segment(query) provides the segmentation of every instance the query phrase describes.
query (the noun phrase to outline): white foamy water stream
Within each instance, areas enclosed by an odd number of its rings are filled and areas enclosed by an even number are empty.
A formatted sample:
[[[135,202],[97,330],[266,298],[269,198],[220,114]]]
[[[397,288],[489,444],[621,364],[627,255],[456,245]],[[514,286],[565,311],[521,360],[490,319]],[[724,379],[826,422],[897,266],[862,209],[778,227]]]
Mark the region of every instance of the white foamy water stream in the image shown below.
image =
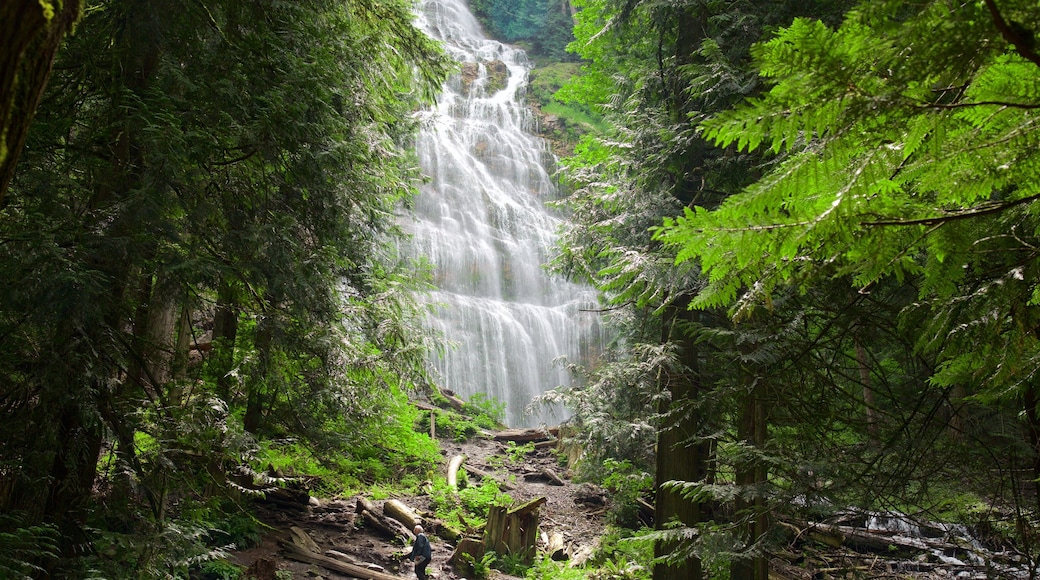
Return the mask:
[[[532,416],[524,413],[534,396],[571,380],[565,371],[551,362],[560,355],[579,361],[598,350],[598,327],[592,290],[547,274],[543,267],[561,221],[545,205],[558,194],[547,169],[553,161],[543,141],[533,134],[535,119],[523,102],[529,64],[523,51],[487,38],[462,0],[424,0],[420,7],[416,24],[434,38],[443,41],[448,52],[463,65],[464,73],[448,80],[434,110],[426,111],[416,147],[422,168],[430,178],[415,203],[414,218],[405,217],[405,228],[412,234],[415,254],[428,257],[433,266],[437,290],[423,297],[432,307],[428,323],[446,340],[446,352],[430,360],[441,386],[468,398],[479,392],[505,403],[509,426],[527,426],[559,423],[566,411],[547,408]]]

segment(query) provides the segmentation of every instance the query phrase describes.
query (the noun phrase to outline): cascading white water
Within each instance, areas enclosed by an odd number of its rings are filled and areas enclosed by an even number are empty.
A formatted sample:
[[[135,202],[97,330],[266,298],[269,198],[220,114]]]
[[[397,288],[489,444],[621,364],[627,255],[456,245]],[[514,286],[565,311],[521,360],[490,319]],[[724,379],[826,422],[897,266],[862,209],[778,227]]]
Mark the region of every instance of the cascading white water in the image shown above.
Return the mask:
[[[597,349],[597,316],[586,311],[595,305],[594,292],[547,273],[543,267],[561,221],[544,205],[557,194],[547,169],[552,159],[543,142],[532,133],[534,115],[522,104],[529,66],[524,51],[486,38],[463,0],[423,0],[416,24],[444,44],[447,51],[462,64],[463,72],[446,83],[435,110],[427,111],[417,145],[421,167],[430,178],[415,203],[415,219],[405,226],[413,236],[414,252],[431,260],[437,290],[424,297],[432,306],[429,323],[447,342],[445,352],[431,360],[442,386],[468,398],[478,392],[505,403],[509,426],[553,425],[563,418],[560,409],[544,409],[530,416],[524,410],[536,395],[570,381],[566,372],[551,362],[560,355],[578,361]]]

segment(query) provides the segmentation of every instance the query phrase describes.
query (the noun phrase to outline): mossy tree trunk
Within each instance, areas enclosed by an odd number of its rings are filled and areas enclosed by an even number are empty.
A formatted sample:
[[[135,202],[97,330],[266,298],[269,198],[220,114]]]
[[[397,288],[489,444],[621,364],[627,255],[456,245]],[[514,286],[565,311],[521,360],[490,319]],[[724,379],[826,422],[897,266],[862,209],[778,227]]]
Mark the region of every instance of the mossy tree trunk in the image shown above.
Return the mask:
[[[0,5],[0,203],[5,195],[35,111],[49,78],[53,61],[62,40],[78,20],[82,9],[81,0],[4,0]]]

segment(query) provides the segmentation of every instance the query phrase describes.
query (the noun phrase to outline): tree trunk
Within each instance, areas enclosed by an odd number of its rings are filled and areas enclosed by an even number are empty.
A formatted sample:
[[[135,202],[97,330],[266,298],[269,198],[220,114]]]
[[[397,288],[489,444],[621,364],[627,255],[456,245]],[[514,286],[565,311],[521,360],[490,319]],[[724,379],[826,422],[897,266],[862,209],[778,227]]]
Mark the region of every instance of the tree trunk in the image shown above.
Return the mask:
[[[764,463],[754,458],[750,458],[737,466],[736,483],[742,491],[735,502],[736,517],[744,519],[744,539],[746,548],[750,548],[766,534],[768,523],[763,487],[767,481],[767,470]],[[753,385],[744,402],[738,427],[738,436],[750,448],[761,448],[765,444],[767,436],[767,417],[765,400],[765,382],[755,377],[747,377]],[[730,568],[730,580],[768,580],[768,559],[756,550],[753,550],[754,556],[744,559],[733,559]]]
[[[243,419],[243,425],[245,430],[251,433],[258,433],[263,425],[265,400],[268,395],[266,385],[272,363],[272,333],[267,322],[262,319],[257,323],[255,343],[257,354],[257,375],[251,378],[248,390],[245,413]]]
[[[874,391],[872,386],[870,368],[867,353],[858,334],[854,339],[854,346],[862,387],[863,397],[868,434],[872,443],[877,442],[878,432],[878,422]]]
[[[224,280],[218,291],[218,301],[214,317],[212,340],[213,347],[210,362],[215,375],[218,393],[225,402],[232,403],[233,397],[230,373],[234,364],[234,353],[238,327],[238,312],[235,287],[230,283]]]
[[[49,16],[40,0],[3,0],[0,4],[0,204],[3,201],[37,107],[50,75],[54,59],[63,38],[80,16],[82,7],[80,0],[66,0],[52,4],[58,9]]]
[[[677,521],[684,526],[694,526],[700,521],[701,507],[699,503],[680,497],[680,493],[662,488],[662,484],[673,480],[695,482],[705,479],[708,448],[704,443],[691,444],[689,440],[696,432],[699,420],[693,410],[682,408],[699,395],[698,352],[694,338],[682,333],[675,323],[681,319],[689,321],[694,314],[686,308],[687,300],[668,307],[663,326],[664,340],[678,339],[680,346],[680,360],[685,369],[665,373],[661,386],[662,391],[666,391],[671,395],[661,398],[660,411],[665,418],[658,432],[655,481],[657,486],[655,509],[655,529],[666,529],[670,522]],[[653,571],[653,580],[699,580],[701,576],[700,559],[690,559],[678,565],[655,564]],[[659,557],[670,553],[677,548],[676,544],[660,542],[655,545],[655,556]]]

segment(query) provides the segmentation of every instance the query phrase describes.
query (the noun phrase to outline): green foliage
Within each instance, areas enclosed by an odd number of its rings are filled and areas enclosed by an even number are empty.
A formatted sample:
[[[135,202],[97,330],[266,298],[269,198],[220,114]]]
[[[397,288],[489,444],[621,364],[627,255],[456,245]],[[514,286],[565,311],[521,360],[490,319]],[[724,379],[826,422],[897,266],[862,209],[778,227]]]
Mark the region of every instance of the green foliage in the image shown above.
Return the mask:
[[[463,442],[476,435],[480,430],[480,426],[477,422],[466,416],[450,411],[436,410],[430,412],[435,414],[436,425],[436,429],[438,436],[448,436],[457,442]]]
[[[485,553],[478,562],[471,554],[464,553],[463,557],[473,570],[474,578],[488,578],[491,572],[491,568],[495,560],[495,552],[489,551]]]
[[[475,422],[483,429],[498,429],[504,425],[505,417],[505,402],[499,401],[481,392],[477,392],[472,395],[463,408],[463,412],[470,414]]]
[[[484,479],[479,486],[468,485],[457,490],[450,489],[445,479],[436,477],[430,494],[432,506],[438,519],[453,524],[457,522],[465,529],[477,529],[485,525],[489,506],[494,505],[508,505],[512,500],[509,495],[501,491],[498,485],[494,480]]]
[[[611,492],[611,507],[608,513],[608,521],[615,525],[634,529],[641,525],[638,517],[639,507],[636,500],[640,499],[653,489],[653,477],[648,473],[635,468],[629,460],[616,460],[607,458],[603,463],[603,476],[602,485]]]
[[[42,571],[35,563],[56,557],[58,553],[58,532],[50,525],[23,526],[22,519],[15,514],[0,514],[0,577],[28,578]]]
[[[648,580],[651,576],[652,563],[654,559],[653,543],[647,540],[645,535],[650,531],[644,528],[637,531],[625,528],[611,527],[600,539],[599,547],[586,566],[591,569],[588,577],[606,580]]]
[[[519,445],[516,442],[510,441],[507,444],[505,453],[508,459],[515,464],[521,464],[525,461],[527,456],[535,450],[534,443],[527,443]]]
[[[456,441],[461,442],[465,441],[484,430],[496,430],[502,428],[505,417],[505,403],[488,397],[483,393],[477,392],[464,404],[460,413],[448,408],[429,411],[435,415],[436,429],[438,436],[448,435]],[[434,402],[443,407],[449,407],[447,400],[435,393],[433,397]],[[416,423],[416,430],[421,429],[423,425],[428,425],[428,417]]]
[[[536,54],[557,59],[567,58],[565,48],[573,38],[571,31],[572,26],[569,15],[565,14],[567,3],[562,0],[478,0],[470,3],[470,8],[492,36],[506,42],[513,43],[523,42],[529,46],[528,50]]]
[[[571,566],[566,562],[558,562],[553,560],[550,556],[547,555],[539,560],[536,560],[533,564],[526,572],[524,577],[533,580],[583,580],[588,578],[587,573],[583,570]]]
[[[244,571],[240,566],[231,563],[225,560],[215,560],[204,563],[201,567],[199,573],[200,580],[238,580],[242,575]]]
[[[414,192],[419,177],[413,158],[400,152],[415,128],[411,113],[437,91],[449,65],[440,48],[412,25],[412,5],[399,1],[254,3],[228,0],[183,4],[163,0],[145,10],[136,3],[92,3],[59,57],[2,212],[0,258],[8,283],[0,293],[0,372],[5,378],[0,459],[11,510],[34,515],[18,527],[62,530],[56,557],[40,563],[52,575],[96,564],[99,570],[180,573],[218,554],[212,542],[219,517],[188,512],[222,509],[208,503],[230,469],[247,461],[256,437],[296,441],[300,456],[346,456],[345,463],[312,460],[354,477],[399,478],[430,465],[435,444],[415,434],[402,395],[423,379],[425,347],[407,290],[421,278],[394,253],[398,204]],[[108,559],[88,563],[91,548]],[[89,501],[98,488],[104,501]],[[97,530],[81,529],[86,518]]]

